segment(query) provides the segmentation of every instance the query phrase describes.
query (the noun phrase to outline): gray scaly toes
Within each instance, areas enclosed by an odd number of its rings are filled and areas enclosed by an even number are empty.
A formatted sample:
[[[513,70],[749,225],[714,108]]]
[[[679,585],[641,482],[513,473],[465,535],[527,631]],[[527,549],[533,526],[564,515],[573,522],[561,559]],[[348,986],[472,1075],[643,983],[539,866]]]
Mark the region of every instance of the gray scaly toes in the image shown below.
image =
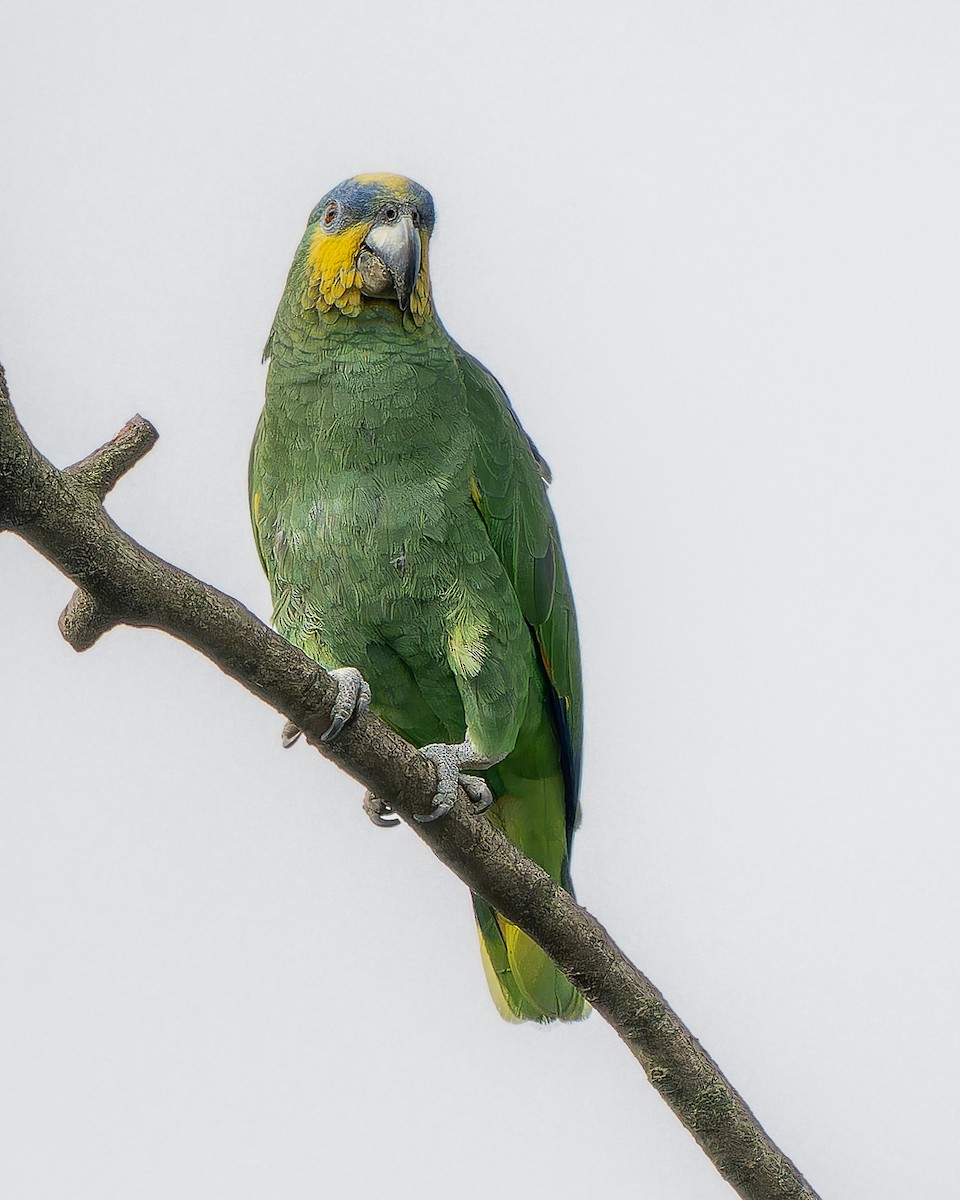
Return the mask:
[[[284,749],[288,749],[293,746],[300,737],[302,732],[295,723],[289,721],[284,724],[281,733],[281,741]]]
[[[399,825],[401,821],[393,815],[394,810],[388,803],[379,799],[371,792],[367,790],[363,802],[363,808],[365,813],[376,826],[383,828],[387,828]]]
[[[458,779],[459,784],[464,790],[478,813],[483,813],[492,805],[494,798],[493,793],[483,778],[465,774],[459,774]]]
[[[369,709],[371,697],[370,687],[355,667],[344,667],[329,671],[337,684],[338,693],[332,708],[332,718],[330,726],[320,739],[325,742],[331,741],[337,737],[349,720]]]
[[[437,772],[438,784],[431,813],[414,818],[421,823],[431,822],[445,815],[453,806],[457,798],[458,788],[462,786],[470,799],[477,806],[477,811],[482,812],[489,808],[494,798],[486,782],[481,778],[461,773],[461,767],[466,766],[482,768],[493,765],[494,760],[484,759],[480,755],[468,737],[459,745],[436,743],[420,748],[421,755],[434,764]]]
[[[370,687],[356,668],[346,667],[332,670],[328,673],[336,680],[338,692],[332,708],[332,718],[330,726],[320,739],[325,742],[333,740],[353,717],[364,712],[369,708],[371,697]],[[281,741],[284,749],[289,749],[300,737],[302,732],[295,723],[287,721],[281,732]]]
[[[492,793],[485,781],[479,777],[457,773],[457,784],[463,788],[479,813],[486,811],[492,803],[494,798]],[[371,792],[367,790],[363,803],[364,812],[376,826],[384,828],[394,827],[402,823],[394,814],[394,810],[388,802],[381,800]],[[422,822],[435,820],[449,810],[448,804],[441,810],[436,810],[433,814],[415,818]]]

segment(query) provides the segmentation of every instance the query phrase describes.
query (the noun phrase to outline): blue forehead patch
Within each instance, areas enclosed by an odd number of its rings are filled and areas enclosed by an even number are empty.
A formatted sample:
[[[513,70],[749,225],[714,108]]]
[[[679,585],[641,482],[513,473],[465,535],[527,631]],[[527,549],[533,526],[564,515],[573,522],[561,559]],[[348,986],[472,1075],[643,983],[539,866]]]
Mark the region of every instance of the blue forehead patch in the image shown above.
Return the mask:
[[[399,175],[387,174],[368,174],[354,177],[342,182],[328,192],[315,207],[310,216],[309,224],[318,221],[327,205],[332,201],[337,201],[341,208],[342,223],[348,225],[356,220],[371,219],[385,203],[391,201],[415,207],[419,212],[422,225],[428,232],[432,231],[435,221],[435,212],[433,200],[429,192],[415,181]]]

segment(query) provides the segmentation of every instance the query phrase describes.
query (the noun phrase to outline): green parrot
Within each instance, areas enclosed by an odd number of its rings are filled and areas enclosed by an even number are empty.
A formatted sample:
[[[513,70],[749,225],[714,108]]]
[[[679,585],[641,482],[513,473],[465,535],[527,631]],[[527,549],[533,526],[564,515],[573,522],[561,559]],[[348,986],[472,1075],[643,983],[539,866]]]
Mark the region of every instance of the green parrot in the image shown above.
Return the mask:
[[[336,186],[314,208],[290,271],[264,354],[269,360],[265,403],[250,456],[250,500],[256,543],[271,586],[274,628],[336,676],[338,695],[328,739],[366,705],[435,764],[439,783],[430,820],[443,815],[457,799],[458,785],[505,835],[570,891],[570,842],[578,821],[582,728],[582,684],[574,604],[546,487],[551,474],[495,378],[450,338],[434,309],[427,254],[436,212],[426,189],[401,175],[359,175]],[[507,1020],[576,1020],[589,1011],[584,999],[532,940],[474,895],[485,972],[497,1008]],[[388,805],[369,795],[364,806],[376,824],[397,824]],[[286,727],[285,743],[296,739],[296,728]]]

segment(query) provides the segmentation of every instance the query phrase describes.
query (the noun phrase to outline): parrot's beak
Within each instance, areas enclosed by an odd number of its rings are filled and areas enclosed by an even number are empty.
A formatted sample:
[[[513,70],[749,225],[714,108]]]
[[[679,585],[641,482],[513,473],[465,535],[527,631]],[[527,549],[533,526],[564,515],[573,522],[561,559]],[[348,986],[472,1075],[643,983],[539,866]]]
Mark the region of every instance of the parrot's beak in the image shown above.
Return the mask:
[[[379,259],[389,273],[401,309],[405,309],[419,274],[421,262],[421,245],[419,233],[410,213],[402,213],[391,221],[383,221],[373,227],[364,242],[364,247]]]

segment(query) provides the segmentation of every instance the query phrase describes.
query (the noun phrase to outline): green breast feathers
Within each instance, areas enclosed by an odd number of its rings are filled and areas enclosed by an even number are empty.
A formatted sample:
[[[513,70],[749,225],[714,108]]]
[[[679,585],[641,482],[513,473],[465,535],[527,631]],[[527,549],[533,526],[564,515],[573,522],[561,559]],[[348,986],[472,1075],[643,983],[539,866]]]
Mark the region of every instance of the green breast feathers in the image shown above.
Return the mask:
[[[345,181],[315,207],[294,260],[266,348],[270,361],[264,407],[251,453],[250,490],[254,534],[273,597],[273,621],[277,630],[336,675],[341,694],[332,737],[359,706],[367,704],[437,766],[438,788],[432,818],[441,818],[455,801],[460,787],[519,848],[570,890],[569,849],[577,821],[582,735],[582,693],[575,611],[556,526],[546,493],[548,471],[495,379],[449,338],[434,310],[427,256],[435,217],[432,199],[421,186],[398,175],[367,175]],[[474,896],[487,979],[499,1011],[510,1020],[575,1020],[589,1011],[581,996],[528,937]],[[377,824],[393,824],[386,804],[369,797],[366,809]]]

